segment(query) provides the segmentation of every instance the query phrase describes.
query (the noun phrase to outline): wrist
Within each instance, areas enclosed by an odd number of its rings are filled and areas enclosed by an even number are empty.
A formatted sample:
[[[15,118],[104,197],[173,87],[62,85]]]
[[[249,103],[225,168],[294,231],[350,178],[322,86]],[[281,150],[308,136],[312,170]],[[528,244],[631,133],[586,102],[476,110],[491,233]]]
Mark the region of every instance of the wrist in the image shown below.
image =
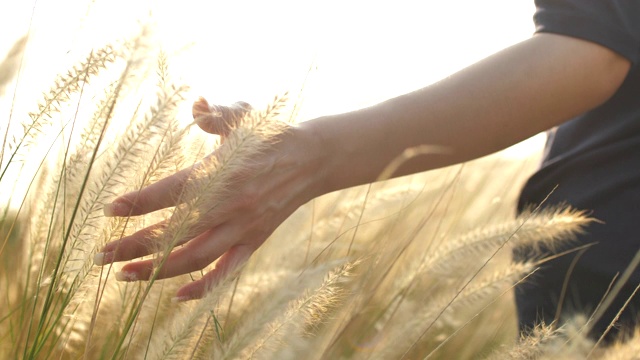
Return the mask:
[[[314,120],[303,122],[295,126],[292,130],[300,145],[300,150],[297,155],[300,157],[300,163],[301,177],[310,180],[308,191],[311,199],[340,189],[334,185],[331,177],[332,171],[336,166],[336,161],[339,156],[335,147],[327,136],[322,130],[323,121],[322,117]]]

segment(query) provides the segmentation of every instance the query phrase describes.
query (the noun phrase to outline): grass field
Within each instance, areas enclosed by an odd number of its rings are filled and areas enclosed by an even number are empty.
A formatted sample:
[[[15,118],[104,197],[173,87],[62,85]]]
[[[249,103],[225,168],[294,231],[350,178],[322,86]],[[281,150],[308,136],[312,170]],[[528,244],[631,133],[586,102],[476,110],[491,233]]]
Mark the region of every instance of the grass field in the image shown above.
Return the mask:
[[[0,248],[0,359],[228,359],[251,358],[274,359],[508,359],[561,358],[632,359],[639,353],[637,338],[604,349],[582,335],[589,324],[580,316],[560,330],[549,324],[527,338],[518,339],[512,294],[514,284],[532,279],[541,262],[512,263],[509,250],[516,244],[564,242],[591,220],[581,212],[569,209],[528,213],[515,218],[515,200],[521,186],[539,163],[538,151],[526,157],[496,154],[473,162],[332,193],[311,201],[296,211],[244,265],[201,300],[178,303],[171,301],[180,285],[201,277],[207,270],[171,279],[129,283],[115,281],[115,274],[121,265],[94,267],[93,258],[103,245],[166,218],[171,224],[162,236],[166,241],[152,257],[160,264],[214,193],[223,193],[231,175],[224,164],[246,162],[254,150],[246,144],[264,144],[299,113],[300,98],[288,100],[283,96],[247,115],[228,141],[221,143],[185,123],[182,111],[191,90],[172,74],[172,57],[155,46],[144,31],[128,40],[86,50],[85,58],[61,73],[44,93],[33,98],[30,112],[8,116],[1,156],[0,190],[10,195],[2,206]],[[191,191],[201,195],[185,205],[138,217],[104,218],[101,208],[117,195],[143,187],[196,162],[216,148],[223,155]],[[26,42],[22,40],[0,62],[0,95],[4,104],[16,83]]]

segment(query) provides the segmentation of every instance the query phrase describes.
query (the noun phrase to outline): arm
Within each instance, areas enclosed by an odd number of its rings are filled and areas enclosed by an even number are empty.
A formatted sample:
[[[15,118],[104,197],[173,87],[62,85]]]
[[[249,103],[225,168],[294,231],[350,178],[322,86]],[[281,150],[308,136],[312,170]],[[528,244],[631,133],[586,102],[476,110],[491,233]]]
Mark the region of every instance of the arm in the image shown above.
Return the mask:
[[[433,85],[362,110],[312,121],[302,125],[321,139],[328,154],[341,153],[327,158],[325,192],[374,181],[386,165],[405,149],[424,144],[441,146],[450,149],[448,153],[417,157],[401,167],[396,175],[403,175],[441,167],[477,158],[505,148],[552,127],[599,105],[611,97],[622,83],[630,67],[629,61],[608,49],[593,43],[560,35],[542,34],[500,52]]]
[[[208,229],[169,255],[157,278],[166,278],[202,269],[216,260],[216,268],[197,281],[185,285],[177,294],[180,300],[202,297],[208,288],[254,252],[283,221],[300,206],[314,197],[336,190],[373,181],[392,160],[406,149],[423,144],[445,146],[450,153],[416,157],[402,166],[396,176],[427,170],[476,158],[504,148],[596,106],[608,99],[622,83],[630,66],[628,61],[604,47],[576,39],[555,35],[540,35],[503,51],[436,84],[365,109],[305,122],[281,135],[279,141],[252,161],[262,170],[233,188],[233,196],[225,200],[216,211],[199,220],[198,228]],[[140,215],[175,204],[175,197],[188,176],[188,171],[182,171],[141,190],[121,196],[105,207],[105,214],[112,216]],[[133,259],[149,254],[154,232],[146,229],[106,245],[96,257],[97,265]],[[204,131],[225,134],[225,118],[211,116],[208,104],[203,100],[194,103],[194,116]],[[128,281],[149,279],[154,270],[152,260],[144,260],[126,264],[117,278]]]

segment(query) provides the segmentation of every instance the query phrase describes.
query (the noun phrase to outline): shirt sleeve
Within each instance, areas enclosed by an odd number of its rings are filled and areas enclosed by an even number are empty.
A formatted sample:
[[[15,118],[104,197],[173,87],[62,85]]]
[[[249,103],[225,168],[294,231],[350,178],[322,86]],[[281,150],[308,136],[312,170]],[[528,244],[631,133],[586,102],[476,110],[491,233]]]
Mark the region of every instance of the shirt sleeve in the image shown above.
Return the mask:
[[[534,18],[537,33],[555,33],[578,38],[594,42],[604,46],[622,55],[636,65],[640,62],[640,0],[536,0],[536,11]]]

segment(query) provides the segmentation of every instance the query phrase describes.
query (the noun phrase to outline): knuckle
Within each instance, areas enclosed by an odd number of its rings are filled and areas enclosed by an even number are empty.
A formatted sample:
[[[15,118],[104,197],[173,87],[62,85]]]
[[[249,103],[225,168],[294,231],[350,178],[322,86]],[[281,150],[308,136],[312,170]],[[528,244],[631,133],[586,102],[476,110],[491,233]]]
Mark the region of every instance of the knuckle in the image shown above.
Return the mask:
[[[248,188],[241,194],[237,198],[237,204],[239,208],[246,210],[251,210],[256,209],[260,201],[261,195],[259,190],[254,188]]]

